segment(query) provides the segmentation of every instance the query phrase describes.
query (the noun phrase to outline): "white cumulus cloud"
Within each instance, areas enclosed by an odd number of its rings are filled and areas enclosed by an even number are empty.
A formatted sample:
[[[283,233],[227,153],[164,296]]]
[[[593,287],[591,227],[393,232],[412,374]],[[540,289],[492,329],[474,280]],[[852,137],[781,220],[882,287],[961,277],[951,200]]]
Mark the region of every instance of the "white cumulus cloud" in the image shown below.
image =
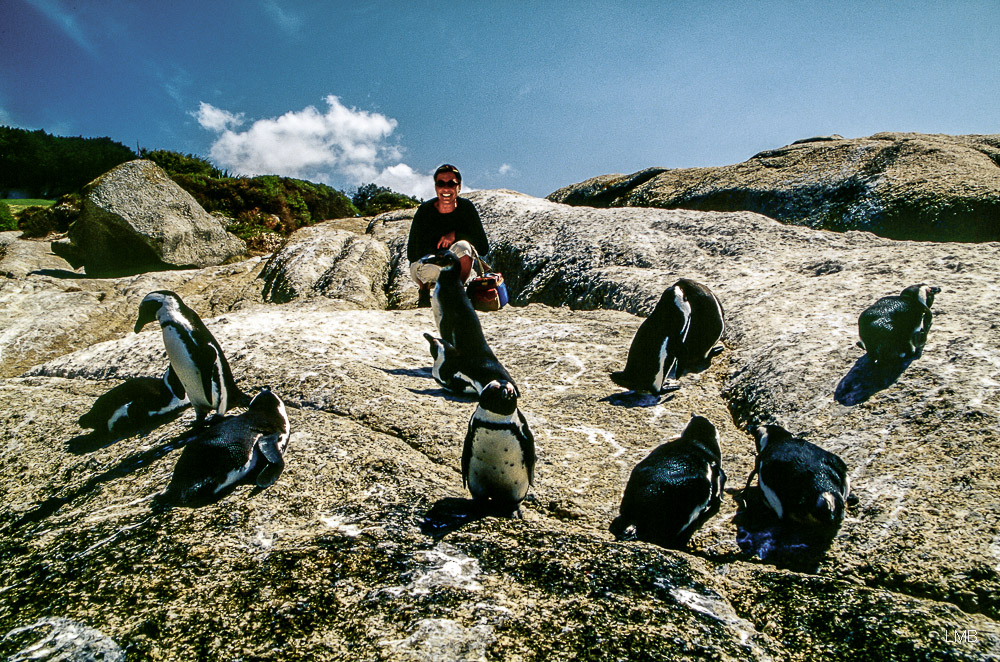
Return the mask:
[[[375,184],[422,199],[429,199],[435,196],[434,184],[430,175],[418,173],[407,164],[401,163],[384,169],[374,180]]]
[[[215,107],[205,102],[201,102],[197,112],[191,113],[197,120],[202,127],[210,130],[220,132],[232,127],[243,125],[243,114],[234,114],[224,110]]]
[[[498,168],[498,174],[505,175],[509,173],[514,172],[514,168],[510,164],[504,163]]]
[[[220,133],[208,151],[212,160],[221,167],[243,175],[274,174],[305,179],[333,185],[358,185],[374,182],[403,193],[425,197],[433,190],[430,175],[420,175],[407,165],[399,162],[401,151],[389,138],[399,123],[386,115],[345,107],[334,94],[325,98],[328,108],[323,112],[312,106],[296,111],[290,111],[278,117],[257,120],[244,130],[236,130],[243,122],[244,115],[220,109],[203,102],[195,115],[202,127]]]

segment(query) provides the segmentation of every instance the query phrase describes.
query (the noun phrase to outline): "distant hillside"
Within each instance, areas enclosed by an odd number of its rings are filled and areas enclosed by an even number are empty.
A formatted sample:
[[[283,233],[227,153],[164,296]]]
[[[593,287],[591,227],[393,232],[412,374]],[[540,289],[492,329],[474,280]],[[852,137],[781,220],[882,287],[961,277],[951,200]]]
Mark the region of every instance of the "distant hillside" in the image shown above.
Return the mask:
[[[3,126],[0,130],[0,197],[8,197],[11,191],[21,191],[30,197],[51,199],[76,191],[98,176],[124,162],[138,158],[134,151],[109,138],[60,137],[51,135],[42,130],[31,131]]]
[[[32,197],[63,198],[55,208],[36,208],[18,215],[17,226],[31,236],[44,236],[51,232],[65,232],[78,214],[81,189],[101,175],[124,162],[140,158],[154,161],[179,185],[191,194],[207,211],[220,213],[229,218],[227,229],[252,244],[255,238],[266,233],[288,234],[301,227],[328,219],[373,215],[394,209],[412,207],[420,204],[417,199],[371,184],[358,188],[352,197],[328,185],[274,175],[239,177],[219,169],[202,157],[165,150],[140,149],[139,154],[108,138],[71,138],[52,136],[45,132],[0,127],[0,198],[8,197],[13,190]]]

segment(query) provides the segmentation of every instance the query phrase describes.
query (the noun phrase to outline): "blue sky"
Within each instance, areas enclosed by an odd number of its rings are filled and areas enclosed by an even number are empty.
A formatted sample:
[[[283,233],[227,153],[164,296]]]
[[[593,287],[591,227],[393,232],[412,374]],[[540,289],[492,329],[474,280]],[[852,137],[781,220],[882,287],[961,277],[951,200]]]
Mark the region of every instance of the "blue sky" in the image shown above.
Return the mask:
[[[195,153],[237,174],[276,173],[324,182],[347,191],[370,180],[424,198],[432,195],[430,173],[443,161],[461,168],[467,188],[509,188],[537,196],[596,175],[647,168],[725,165],[808,136],[837,133],[853,138],[887,130],[938,133],[1000,133],[1000,0],[960,2],[883,2],[567,1],[309,2],[293,0],[200,1],[0,0],[0,124],[64,135],[106,136],[130,146]]]

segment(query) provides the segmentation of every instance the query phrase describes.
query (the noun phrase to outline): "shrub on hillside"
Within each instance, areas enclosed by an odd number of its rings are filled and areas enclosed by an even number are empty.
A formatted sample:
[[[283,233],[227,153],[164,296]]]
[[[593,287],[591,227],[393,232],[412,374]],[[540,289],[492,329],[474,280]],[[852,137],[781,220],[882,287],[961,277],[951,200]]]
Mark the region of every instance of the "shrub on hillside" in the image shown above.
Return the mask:
[[[413,197],[393,191],[389,188],[370,183],[358,188],[352,198],[352,202],[361,216],[372,216],[389,211],[419,206],[420,201]]]
[[[172,177],[179,185],[190,193],[208,211],[221,213],[238,222],[241,214],[263,213],[276,215],[279,221],[274,230],[282,234],[288,234],[299,228],[323,220],[357,216],[357,209],[343,193],[331,187],[306,181],[270,175],[250,178],[214,178],[196,174],[179,174]]]
[[[192,154],[184,154],[168,150],[148,150],[143,147],[140,151],[140,157],[154,162],[171,176],[178,175],[200,175],[204,177],[219,178],[229,178],[228,173],[220,170],[214,166],[207,160]]]
[[[61,197],[52,207],[31,206],[23,210],[17,218],[17,227],[22,230],[24,237],[44,237],[51,233],[62,233],[67,232],[70,225],[80,215],[81,197],[77,194],[69,194]]]
[[[18,228],[16,219],[14,217],[8,204],[0,200],[0,231],[4,231],[17,230]]]

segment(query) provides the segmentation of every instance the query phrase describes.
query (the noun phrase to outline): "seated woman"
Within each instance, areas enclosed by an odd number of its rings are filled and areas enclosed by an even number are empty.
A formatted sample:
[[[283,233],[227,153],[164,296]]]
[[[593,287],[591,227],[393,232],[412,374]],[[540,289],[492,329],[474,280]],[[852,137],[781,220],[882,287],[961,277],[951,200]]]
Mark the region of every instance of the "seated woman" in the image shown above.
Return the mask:
[[[430,285],[436,281],[438,274],[437,266],[419,263],[421,257],[447,248],[458,256],[462,265],[461,278],[466,282],[471,278],[476,256],[489,252],[489,244],[478,213],[473,203],[467,199],[458,197],[461,187],[461,175],[455,165],[443,164],[434,173],[436,197],[421,204],[415,213],[410,229],[407,247],[407,258],[410,263],[411,276],[420,289],[418,303],[419,308],[430,306]]]

